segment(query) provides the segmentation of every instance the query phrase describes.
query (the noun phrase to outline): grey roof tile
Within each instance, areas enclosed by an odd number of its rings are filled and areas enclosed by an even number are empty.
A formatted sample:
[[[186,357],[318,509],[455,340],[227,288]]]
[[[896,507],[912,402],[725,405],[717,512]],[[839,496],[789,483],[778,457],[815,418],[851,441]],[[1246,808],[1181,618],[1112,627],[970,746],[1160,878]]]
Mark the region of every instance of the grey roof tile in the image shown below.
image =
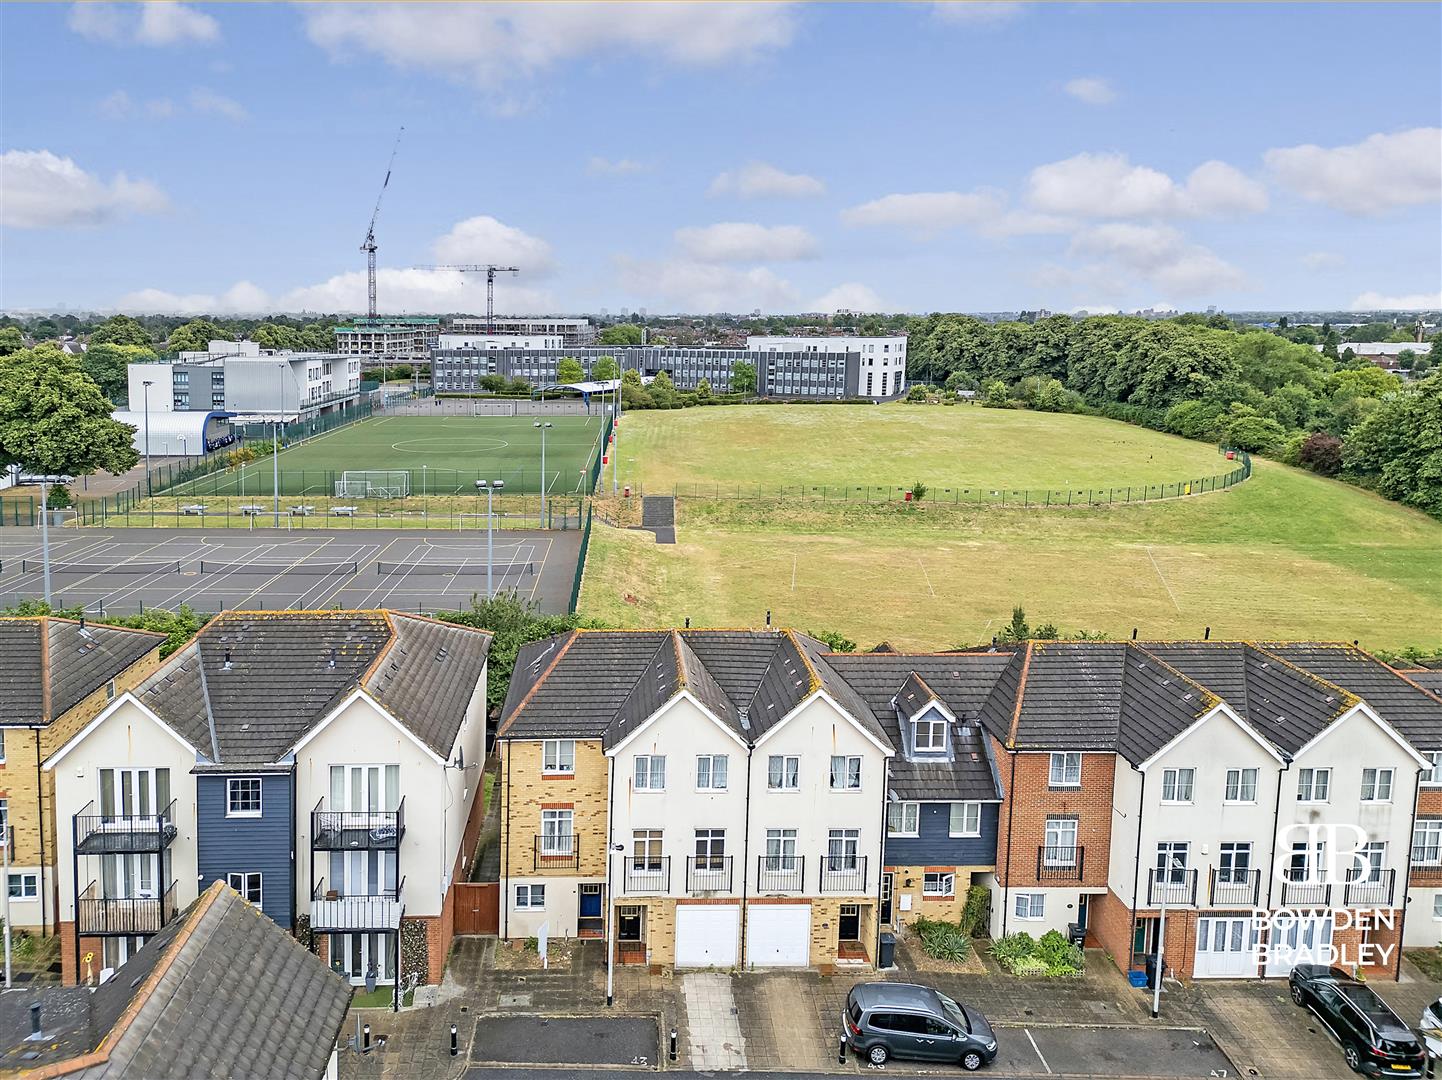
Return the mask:
[[[165,643],[165,634],[47,616],[0,618],[0,725],[45,725],[53,721]]]

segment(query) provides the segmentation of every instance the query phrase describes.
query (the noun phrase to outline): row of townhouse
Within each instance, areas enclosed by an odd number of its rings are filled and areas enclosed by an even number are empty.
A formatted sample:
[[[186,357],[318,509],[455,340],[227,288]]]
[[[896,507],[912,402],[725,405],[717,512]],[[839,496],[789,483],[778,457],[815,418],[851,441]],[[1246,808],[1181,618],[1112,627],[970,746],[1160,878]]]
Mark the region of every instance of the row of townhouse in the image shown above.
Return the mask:
[[[819,641],[788,631],[578,631],[523,647],[500,721],[503,936],[610,936],[618,961],[685,967],[870,965],[884,933],[921,917],[957,918],[973,885],[990,892],[990,933],[1081,933],[1128,968],[1154,954],[1165,908],[1164,965],[1184,978],[1274,976],[1333,947],[1378,972],[1397,973],[1402,945],[1435,945],[1442,928],[1442,699],[1419,677],[1395,671],[1353,646],[1237,643],[1036,643],[990,652],[833,654]]]
[[[117,968],[219,880],[311,947],[352,982],[438,982],[451,941],[455,883],[467,875],[479,825],[489,633],[387,611],[313,612],[230,612],[213,619],[189,645],[160,662],[153,634],[130,646],[151,650],[96,693],[108,699],[78,712],[73,708],[43,732],[40,762],[25,761],[53,809],[46,821],[51,859],[39,903],[60,933],[65,980],[93,981]],[[47,619],[38,625],[52,635],[101,631]],[[7,664],[0,685],[24,680]],[[0,624],[0,645],[21,624]],[[11,697],[2,718],[12,731]]]

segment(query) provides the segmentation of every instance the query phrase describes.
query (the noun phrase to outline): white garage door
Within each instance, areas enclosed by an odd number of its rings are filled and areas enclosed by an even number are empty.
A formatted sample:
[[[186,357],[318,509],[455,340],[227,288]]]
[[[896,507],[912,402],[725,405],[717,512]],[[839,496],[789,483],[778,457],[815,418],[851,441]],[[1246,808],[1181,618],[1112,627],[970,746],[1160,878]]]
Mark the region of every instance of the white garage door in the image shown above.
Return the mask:
[[[701,905],[683,904],[676,907],[675,964],[679,967],[732,967],[737,963],[739,930],[739,905],[732,904],[724,905],[711,904]]]
[[[1255,978],[1258,969],[1257,934],[1253,921],[1250,917],[1224,916],[1200,918],[1198,925],[1194,970],[1195,978]]]
[[[748,963],[757,967],[805,966],[809,965],[811,909],[809,904],[767,904],[748,907],[748,932],[747,955]]]
[[[1332,951],[1333,921],[1332,916],[1275,916],[1272,920],[1265,973],[1267,977],[1285,977],[1294,965],[1306,963],[1332,964],[1338,959]]]

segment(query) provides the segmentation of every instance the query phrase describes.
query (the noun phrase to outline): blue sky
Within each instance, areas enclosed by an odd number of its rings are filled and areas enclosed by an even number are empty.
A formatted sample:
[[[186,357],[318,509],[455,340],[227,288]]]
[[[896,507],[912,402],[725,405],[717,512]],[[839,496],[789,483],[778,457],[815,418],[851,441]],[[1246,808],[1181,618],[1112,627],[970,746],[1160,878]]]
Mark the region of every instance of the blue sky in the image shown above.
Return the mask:
[[[365,304],[362,240],[397,129],[406,129],[378,228],[381,308],[391,312],[482,308],[484,284],[453,273],[409,269],[427,263],[514,261],[523,273],[498,284],[498,309],[520,311],[954,310],[1442,306],[1442,93],[1434,60],[1442,31],[1442,5],[1409,5],[468,5],[7,5],[0,6],[4,172],[0,306],[175,311],[355,310]]]

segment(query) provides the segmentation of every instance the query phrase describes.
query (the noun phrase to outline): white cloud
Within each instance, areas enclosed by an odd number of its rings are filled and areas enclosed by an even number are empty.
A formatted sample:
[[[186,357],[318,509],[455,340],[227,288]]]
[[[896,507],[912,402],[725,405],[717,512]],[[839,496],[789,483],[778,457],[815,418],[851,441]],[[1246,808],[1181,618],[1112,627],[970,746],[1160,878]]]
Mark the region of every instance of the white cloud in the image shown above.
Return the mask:
[[[248,281],[240,281],[222,294],[178,294],[154,288],[141,289],[123,296],[113,307],[118,311],[132,313],[172,314],[182,315],[197,314],[260,314],[272,310],[271,300],[264,290]]]
[[[10,150],[0,156],[0,224],[17,228],[43,228],[101,225],[129,214],[155,214],[169,206],[167,196],[149,180],[133,180],[119,172],[108,182],[80,168],[72,159],[60,157],[48,151]]]
[[[103,98],[97,108],[103,117],[113,120],[123,120],[132,115],[135,109],[135,104],[128,93],[123,90],[117,90]]]
[[[1327,251],[1318,251],[1305,254],[1301,258],[1302,263],[1308,270],[1319,271],[1339,268],[1345,264],[1345,259],[1341,254]]]
[[[979,225],[1003,212],[1005,200],[999,193],[986,191],[967,193],[953,191],[893,194],[841,211],[842,222],[852,226],[883,226],[901,228],[921,234],[929,234],[962,225]]]
[[[308,37],[337,59],[353,59],[370,52],[396,67],[420,69],[489,90],[567,62],[589,57],[641,59],[649,65],[658,61],[681,66],[713,67],[750,60],[790,44],[796,28],[790,5],[781,3],[715,3],[469,4],[381,3],[308,5],[303,9]]]
[[[889,311],[888,307],[874,290],[864,284],[855,282],[847,282],[833,288],[815,299],[808,305],[807,310],[826,313],[844,310],[874,313]]]
[[[678,312],[695,313],[793,310],[798,295],[790,283],[763,266],[745,269],[684,259],[642,260],[621,256],[616,261],[622,285],[636,297],[638,303],[655,310],[668,306]]]
[[[1418,128],[1394,134],[1374,134],[1356,144],[1325,149],[1312,144],[1268,150],[1263,159],[1277,182],[1310,201],[1319,202],[1350,214],[1372,216],[1400,207],[1435,202],[1442,198],[1442,128]]]
[[[191,109],[197,113],[219,115],[238,122],[249,120],[249,113],[239,102],[206,88],[195,88],[190,95],[189,102]]]
[[[1071,255],[1100,260],[1099,272],[1104,275],[1121,271],[1145,284],[1184,296],[1207,295],[1220,290],[1240,288],[1245,282],[1244,274],[1207,248],[1188,243],[1179,231],[1169,226],[1147,225],[1113,222],[1085,228],[1073,237],[1070,247]],[[1095,272],[1087,267],[1080,276],[1089,277]]]
[[[544,275],[553,269],[552,249],[549,243],[487,215],[479,215],[459,222],[446,234],[432,243],[434,257],[441,263],[486,263],[516,265],[526,275]]]
[[[628,175],[647,171],[650,167],[644,163],[627,158],[618,159],[614,161],[601,156],[592,156],[587,163],[586,172],[591,175]]]
[[[987,0],[938,0],[932,9],[935,16],[945,22],[967,25],[996,25],[1007,22],[1020,15],[1024,11],[1026,4],[1017,2],[991,2]]]
[[[1084,103],[1092,105],[1105,105],[1114,102],[1118,95],[1108,79],[1101,77],[1078,77],[1067,82],[1063,88],[1068,95]]]
[[[1353,300],[1350,306],[1350,310],[1403,310],[1424,310],[1433,311],[1442,310],[1442,292],[1403,294],[1385,294],[1373,291],[1363,293]]]
[[[791,225],[768,226],[752,223],[728,222],[702,227],[687,227],[676,230],[675,238],[679,246],[688,257],[703,262],[744,262],[805,259],[817,255],[817,243],[814,237],[802,227]]]
[[[709,196],[735,195],[745,198],[779,197],[802,198],[819,196],[825,193],[825,186],[822,181],[809,175],[788,173],[772,165],[762,162],[750,162],[739,169],[723,172],[714,179],[708,190]]]
[[[1268,205],[1264,187],[1227,163],[1209,160],[1196,168],[1181,186],[1165,173],[1145,166],[1132,165],[1126,155],[1117,153],[1083,153],[1064,160],[1036,167],[1028,177],[1027,196],[1031,205],[1041,212],[1080,218],[1154,218],[1258,212]]]
[[[79,3],[72,5],[67,21],[71,30],[90,40],[114,44],[135,44],[151,46],[166,46],[191,42],[214,42],[220,39],[219,24],[213,17],[183,3],[171,2],[148,2],[139,4]]]

